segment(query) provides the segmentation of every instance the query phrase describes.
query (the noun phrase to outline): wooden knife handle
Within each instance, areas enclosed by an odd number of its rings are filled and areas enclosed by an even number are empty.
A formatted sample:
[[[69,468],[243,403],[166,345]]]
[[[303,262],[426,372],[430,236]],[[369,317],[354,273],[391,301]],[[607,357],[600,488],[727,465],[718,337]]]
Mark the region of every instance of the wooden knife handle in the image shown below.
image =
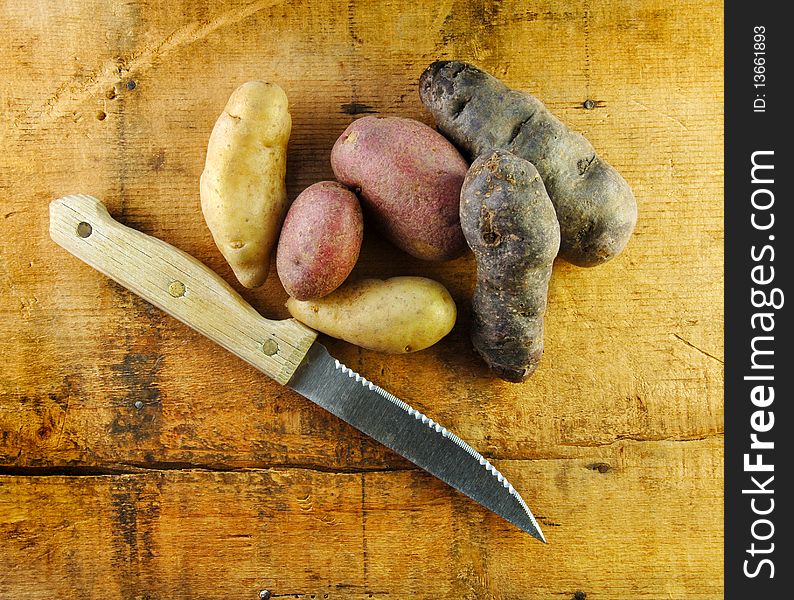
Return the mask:
[[[206,336],[282,384],[286,384],[308,351],[318,334],[293,319],[275,321],[264,318],[220,277],[196,259],[163,241],[123,225],[113,219],[100,201],[89,195],[70,195],[52,201],[50,205],[50,235],[55,242],[91,266],[169,314]]]

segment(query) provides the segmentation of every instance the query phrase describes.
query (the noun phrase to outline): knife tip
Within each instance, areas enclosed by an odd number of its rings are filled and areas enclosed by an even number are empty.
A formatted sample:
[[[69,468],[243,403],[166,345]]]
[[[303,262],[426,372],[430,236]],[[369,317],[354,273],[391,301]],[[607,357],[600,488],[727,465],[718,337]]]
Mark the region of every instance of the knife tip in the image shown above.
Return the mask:
[[[535,518],[531,518],[531,522],[521,527],[524,531],[528,533],[533,537],[546,545],[548,543]]]
[[[545,544],[548,543],[543,533],[537,520],[529,508],[519,494],[515,490],[511,490],[511,494],[518,503],[522,509],[519,515],[513,514],[513,518],[507,518],[513,523],[536,539]]]
[[[523,523],[515,523],[522,529],[544,544],[548,543],[542,531],[538,522],[530,510],[524,504],[526,512],[525,515],[527,519],[522,519]]]
[[[533,537],[534,537],[543,543],[546,544],[548,543],[543,533],[538,526],[535,531],[536,532],[530,532]]]

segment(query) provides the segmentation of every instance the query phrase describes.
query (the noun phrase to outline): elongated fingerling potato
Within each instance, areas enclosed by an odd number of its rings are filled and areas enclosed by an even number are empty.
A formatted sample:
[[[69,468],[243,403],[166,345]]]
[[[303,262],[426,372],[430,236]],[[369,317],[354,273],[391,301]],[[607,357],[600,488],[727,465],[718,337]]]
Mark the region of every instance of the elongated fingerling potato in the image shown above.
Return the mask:
[[[433,345],[451,331],[456,319],[456,306],[449,293],[443,285],[433,280],[421,277],[395,277],[386,280],[368,279],[347,283],[323,298],[302,302],[290,297],[287,302],[287,307],[291,315],[308,326],[329,335],[368,349],[387,353],[400,354],[418,351]]]
[[[291,130],[291,121],[286,94],[277,84],[251,81],[242,85],[233,92],[212,131],[208,145],[205,168],[201,176],[200,189],[202,212],[216,244],[242,285],[249,288],[257,287],[264,283],[269,270],[270,258],[288,205],[285,182],[287,145]]]
[[[420,95],[423,103],[433,115],[440,130],[472,159],[492,149],[504,149],[530,162],[537,168],[554,205],[561,232],[560,256],[578,266],[595,266],[612,258],[622,251],[631,236],[637,217],[636,200],[627,182],[611,165],[597,155],[591,144],[581,135],[574,132],[548,111],[538,99],[527,93],[511,89],[496,78],[472,65],[458,61],[439,61],[430,65],[420,78]]]
[[[531,163],[504,150],[494,150],[479,157],[472,165],[464,182],[461,195],[461,221],[466,239],[474,253],[477,264],[477,281],[472,304],[473,313],[471,335],[473,346],[497,376],[512,382],[522,382],[536,370],[543,352],[543,334],[548,288],[553,262],[559,249],[560,233],[554,209],[538,172]]]

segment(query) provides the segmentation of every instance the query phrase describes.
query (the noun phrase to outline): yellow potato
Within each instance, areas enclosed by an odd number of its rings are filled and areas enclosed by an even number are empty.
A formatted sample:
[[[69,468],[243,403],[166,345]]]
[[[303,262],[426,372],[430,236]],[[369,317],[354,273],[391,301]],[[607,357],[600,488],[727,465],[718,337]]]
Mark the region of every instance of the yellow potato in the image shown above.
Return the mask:
[[[287,143],[291,132],[291,121],[286,94],[277,84],[251,80],[233,91],[209,138],[205,167],[201,176],[200,189],[202,211],[216,244],[242,285],[251,289],[264,283],[269,269],[271,252],[278,239],[278,233],[288,206],[285,183]]]
[[[359,346],[376,351],[398,354],[418,351],[435,344],[451,330],[456,321],[456,305],[444,285],[430,279],[419,277],[396,277],[387,280],[367,279],[345,284],[330,294],[317,300],[301,301],[291,298],[287,302],[287,308],[292,316],[306,325],[333,337],[342,339]]]

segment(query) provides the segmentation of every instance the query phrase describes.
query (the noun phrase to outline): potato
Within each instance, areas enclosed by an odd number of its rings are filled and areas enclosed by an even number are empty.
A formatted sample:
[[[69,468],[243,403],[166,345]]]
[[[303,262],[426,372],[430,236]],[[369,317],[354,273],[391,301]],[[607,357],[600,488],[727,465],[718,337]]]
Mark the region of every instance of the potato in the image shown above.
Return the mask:
[[[331,155],[331,164],[336,177],[343,184],[360,189],[360,195],[365,209],[389,240],[402,250],[418,258],[428,260],[448,260],[461,255],[466,246],[460,226],[458,211],[460,189],[468,167],[466,162],[450,142],[427,125],[411,119],[392,117],[365,117],[352,122],[334,145]]]
[[[555,208],[561,231],[560,255],[573,264],[586,267],[599,265],[620,253],[628,242],[637,221],[637,203],[627,182],[616,170],[597,154],[590,143],[581,135],[571,130],[551,113],[538,99],[525,92],[510,89],[502,82],[474,66],[460,61],[439,61],[430,65],[420,78],[420,95],[423,103],[432,113],[440,130],[473,159],[492,149],[504,149],[532,163],[538,170]]]
[[[280,234],[276,255],[276,264],[278,275],[287,293],[298,300],[316,299],[329,294],[345,281],[357,261],[363,236],[363,220],[359,201],[354,194],[338,182],[324,181],[309,186],[294,201],[289,209]]]
[[[397,354],[419,351],[436,343],[453,328],[456,318],[456,305],[444,285],[430,279],[419,277],[395,277],[385,280],[367,279],[345,284],[327,296],[318,300],[304,302],[291,298],[286,303],[291,316],[309,326],[332,337],[343,339],[358,346],[381,352]]]
[[[267,277],[271,254],[288,205],[285,184],[287,143],[292,129],[286,94],[277,84],[251,81],[242,85],[233,92],[212,131],[208,145],[205,168],[201,176],[200,189],[202,212],[216,244],[242,285],[248,288],[259,287]]]
[[[537,367],[543,352],[543,333],[549,281],[552,273],[552,266],[560,245],[560,230],[554,208],[536,168],[529,162],[503,150],[494,150],[479,157],[472,165],[463,184],[461,199],[461,223],[468,243],[474,253],[477,264],[477,281],[472,304],[472,323],[471,336],[474,347],[496,375],[510,382],[523,382]]]

